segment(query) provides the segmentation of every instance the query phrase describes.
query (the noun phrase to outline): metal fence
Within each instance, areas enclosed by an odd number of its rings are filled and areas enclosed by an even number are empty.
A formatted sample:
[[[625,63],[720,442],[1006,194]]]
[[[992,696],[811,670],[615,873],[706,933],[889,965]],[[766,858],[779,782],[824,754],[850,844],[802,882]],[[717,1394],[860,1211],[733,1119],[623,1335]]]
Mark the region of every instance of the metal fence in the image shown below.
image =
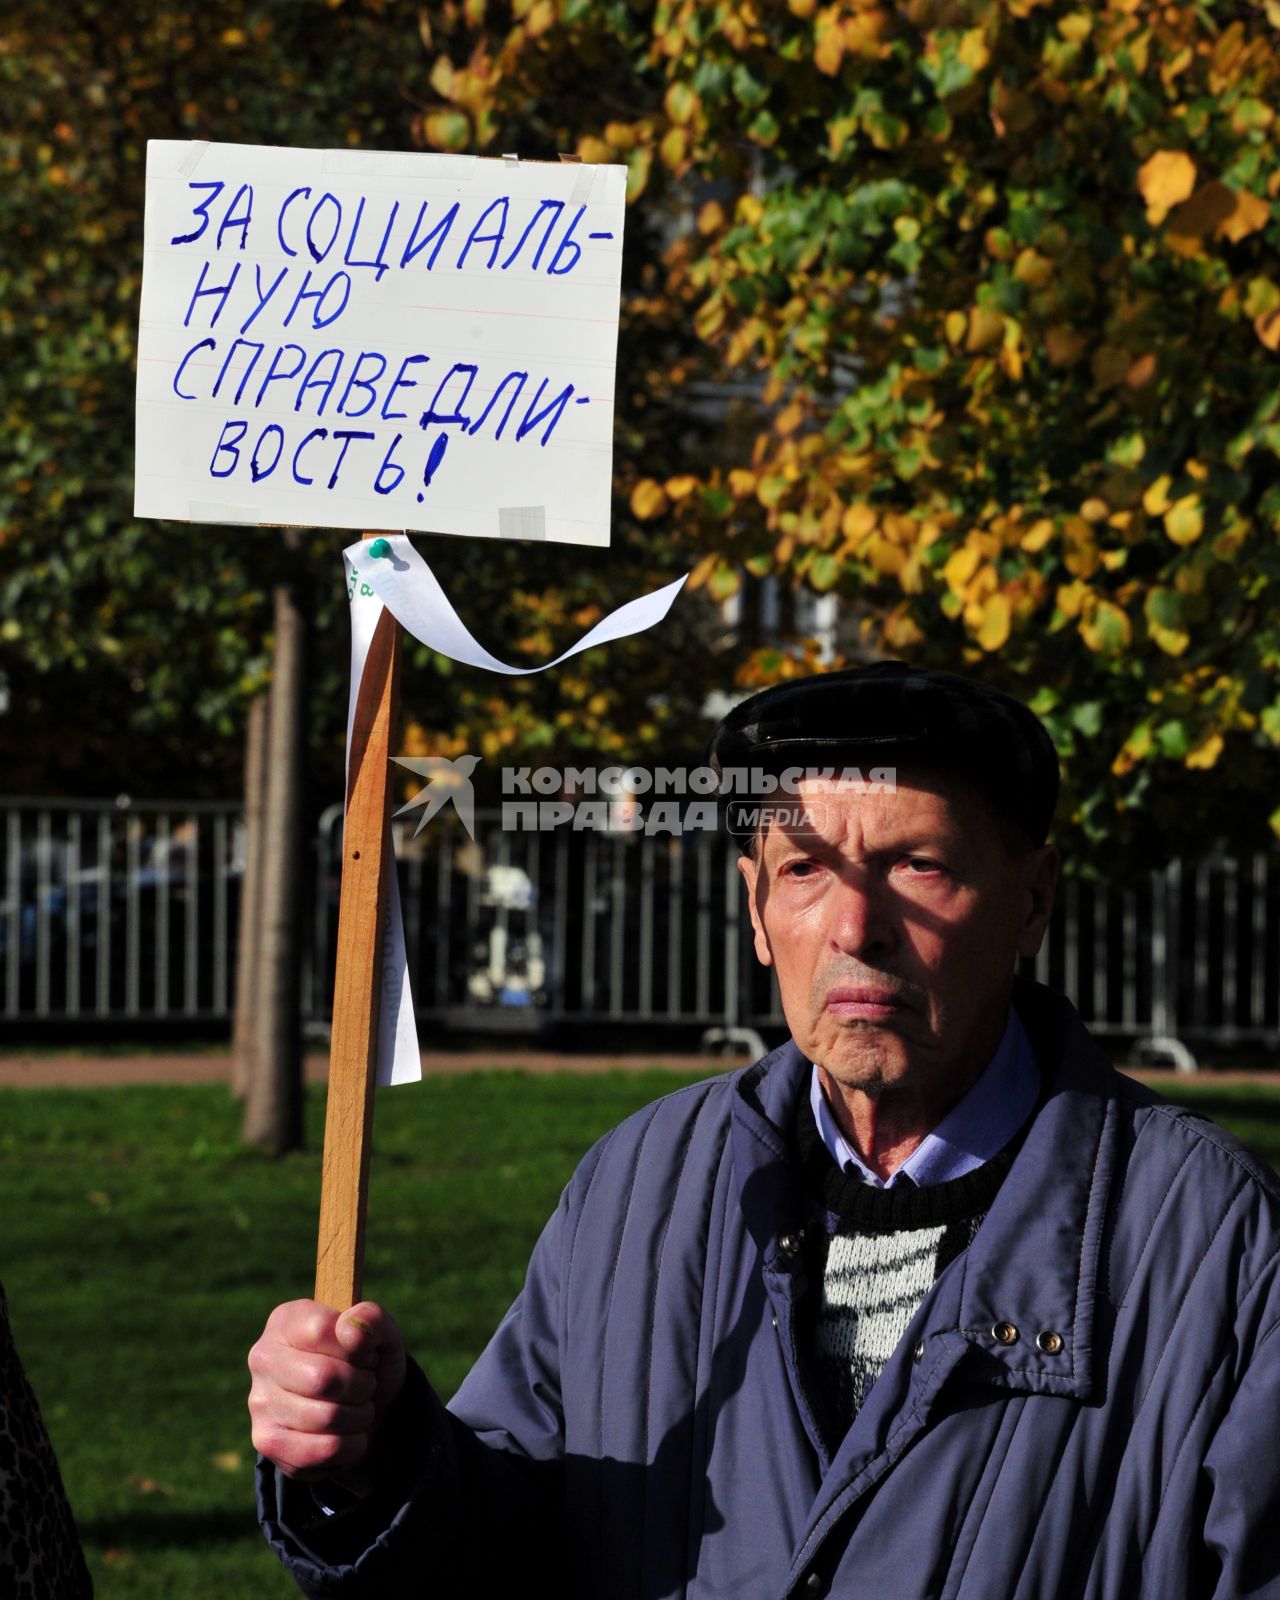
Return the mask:
[[[459,1029],[535,1029],[551,1024],[630,1025],[774,1036],[784,1028],[771,976],[756,963],[731,841],[719,836],[502,831],[497,814],[479,813],[475,843],[450,819],[438,818],[416,838],[397,824],[396,839],[410,968],[419,1018]],[[0,801],[0,1014],[6,1022],[227,1020],[230,1013],[244,838],[237,807],[217,804]],[[1091,1029],[1190,1066],[1193,1052],[1224,1045],[1280,1046],[1280,852],[1174,864],[1123,892],[1071,878],[1063,883],[1045,945],[1026,971],[1071,997]],[[304,981],[304,1016],[317,1028],[327,1023],[331,1001],[341,848],[341,811],[334,805],[321,817],[314,841]]]

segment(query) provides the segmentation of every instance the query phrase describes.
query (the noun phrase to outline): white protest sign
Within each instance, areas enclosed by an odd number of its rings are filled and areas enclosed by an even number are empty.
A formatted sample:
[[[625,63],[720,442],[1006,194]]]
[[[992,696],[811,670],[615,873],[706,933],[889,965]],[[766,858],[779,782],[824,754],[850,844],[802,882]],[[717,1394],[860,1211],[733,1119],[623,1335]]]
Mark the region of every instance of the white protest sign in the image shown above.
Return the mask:
[[[181,520],[412,530],[608,545],[614,387],[626,172],[624,167],[455,156],[153,141],[149,142],[138,370],[135,515]]]

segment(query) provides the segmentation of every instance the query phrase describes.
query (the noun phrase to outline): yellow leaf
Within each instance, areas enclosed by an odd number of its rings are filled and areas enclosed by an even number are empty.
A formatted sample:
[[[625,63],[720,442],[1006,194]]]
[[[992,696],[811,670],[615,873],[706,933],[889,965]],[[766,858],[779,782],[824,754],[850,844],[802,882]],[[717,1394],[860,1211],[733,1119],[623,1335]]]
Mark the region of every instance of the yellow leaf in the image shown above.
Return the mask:
[[[979,552],[971,546],[966,545],[952,552],[944,566],[944,577],[950,589],[957,595],[962,595],[977,568],[980,558]]]
[[[1256,335],[1266,348],[1273,350],[1280,349],[1280,309],[1257,317],[1253,324]]]
[[[1234,243],[1264,227],[1270,219],[1271,208],[1266,201],[1246,190],[1236,192],[1234,209],[1217,228],[1218,237],[1226,237]]]
[[[1221,754],[1224,743],[1222,736],[1216,732],[1210,734],[1185,756],[1185,766],[1190,769],[1206,770],[1213,767]]]
[[[431,149],[449,152],[463,151],[470,140],[470,123],[465,113],[455,110],[430,112],[425,118],[423,124],[427,142]]]
[[[1149,516],[1162,516],[1169,509],[1170,503],[1168,493],[1172,480],[1170,476],[1166,474],[1160,476],[1148,487],[1143,496],[1143,507]]]
[[[629,153],[627,161],[628,174],[627,179],[626,198],[628,202],[633,202],[643,193],[647,185],[652,165],[652,151],[642,146],[632,149]]]
[[[1165,531],[1170,540],[1176,544],[1184,546],[1194,543],[1203,533],[1204,520],[1199,495],[1192,494],[1176,501],[1164,515]]]
[[[662,514],[668,507],[667,497],[661,485],[652,479],[646,478],[637,483],[632,493],[630,503],[632,512],[640,521],[647,521]]]
[[[962,35],[957,53],[958,58],[976,74],[981,72],[990,63],[991,53],[983,28],[967,29]]]
[[[697,223],[698,232],[705,236],[715,232],[724,226],[725,218],[723,208],[718,201],[707,201],[698,214]]]
[[[692,475],[679,475],[666,480],[665,491],[672,501],[677,501],[684,499],[697,487],[698,479]]]
[[[1122,776],[1128,772],[1151,751],[1154,742],[1150,724],[1143,723],[1129,735],[1120,751],[1112,762],[1111,771],[1118,776]]]
[[[946,315],[945,322],[945,330],[947,338],[952,345],[958,345],[965,335],[968,325],[968,320],[964,312],[957,310],[953,310]]]
[[[671,84],[664,99],[664,107],[670,120],[677,124],[686,124],[693,120],[701,106],[698,94],[689,84],[679,82]]]
[[[1012,616],[1010,602],[1005,594],[998,592],[989,596],[983,604],[981,621],[976,633],[977,640],[984,650],[992,652],[1001,648],[1009,637]]]
[[[1183,151],[1163,150],[1155,153],[1143,164],[1138,173],[1138,187],[1148,208],[1148,220],[1155,224],[1161,223],[1172,207],[1187,199],[1193,191],[1196,179],[1196,169],[1190,157]]]
[[[1019,540],[1020,548],[1029,553],[1037,553],[1047,545],[1055,532],[1053,521],[1048,518],[1040,518],[1029,527]]]
[[[983,350],[1003,337],[1005,319],[1000,312],[986,307],[976,306],[970,312],[966,349],[971,352]]]
[[[905,564],[906,556],[904,551],[884,537],[877,536],[872,539],[866,556],[873,569],[879,574],[889,576],[897,575]]]
[[[1049,259],[1028,246],[1019,253],[1013,266],[1013,275],[1015,279],[1033,288],[1040,288],[1049,282],[1053,273],[1053,264]]]
[[[712,573],[717,568],[719,557],[715,554],[710,554],[695,564],[688,578],[687,587],[691,591],[703,586],[709,579]]]
[[[685,160],[688,144],[688,135],[683,127],[673,127],[665,133],[659,144],[659,154],[664,165],[669,169],[674,170],[680,167]]]
[[[1159,649],[1170,656],[1177,657],[1185,651],[1190,642],[1190,634],[1180,629],[1168,628],[1149,622],[1149,634]]]
[[[814,63],[820,72],[828,76],[834,76],[839,72],[843,59],[845,44],[842,30],[833,25],[827,27],[817,39],[814,52]]]
[[[1055,600],[1057,608],[1068,618],[1074,618],[1079,614],[1090,592],[1087,585],[1078,579],[1069,584],[1061,586],[1057,589]]]
[[[1097,543],[1092,529],[1083,517],[1073,515],[1063,519],[1063,562],[1074,577],[1085,579],[1090,577],[1098,570],[1100,559]]]
[[[924,639],[924,635],[905,607],[898,607],[889,613],[882,624],[881,635],[882,642],[889,650],[900,651],[912,648],[922,643]]]
[[[636,128],[631,124],[616,121],[612,121],[606,124],[604,131],[604,138],[613,149],[624,153],[633,149],[636,143]]]
[[[842,29],[846,49],[869,59],[882,58],[887,52],[887,41],[893,30],[893,19],[891,13],[883,6],[873,5],[843,20]]]
[[[876,527],[877,513],[867,504],[852,504],[845,510],[841,523],[841,530],[845,537],[852,540],[860,539]]]
[[[778,415],[775,420],[775,429],[779,434],[786,435],[793,433],[799,428],[805,419],[805,408],[797,401],[791,401]]]

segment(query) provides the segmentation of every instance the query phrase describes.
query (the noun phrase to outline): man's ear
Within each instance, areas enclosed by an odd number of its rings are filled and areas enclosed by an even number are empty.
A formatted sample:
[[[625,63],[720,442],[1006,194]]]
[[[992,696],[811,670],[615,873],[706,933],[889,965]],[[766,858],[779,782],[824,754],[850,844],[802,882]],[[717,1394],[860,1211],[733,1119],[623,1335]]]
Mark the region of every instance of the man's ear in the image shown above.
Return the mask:
[[[749,855],[740,855],[737,864],[747,889],[748,907],[754,934],[754,946],[757,957],[762,965],[768,967],[773,964],[772,954],[765,931],[757,902],[757,890],[761,867],[759,860]]]
[[[1018,933],[1017,950],[1021,956],[1033,956],[1038,953],[1051,917],[1061,861],[1060,854],[1054,845],[1046,845],[1033,852],[1024,865],[1024,917]]]

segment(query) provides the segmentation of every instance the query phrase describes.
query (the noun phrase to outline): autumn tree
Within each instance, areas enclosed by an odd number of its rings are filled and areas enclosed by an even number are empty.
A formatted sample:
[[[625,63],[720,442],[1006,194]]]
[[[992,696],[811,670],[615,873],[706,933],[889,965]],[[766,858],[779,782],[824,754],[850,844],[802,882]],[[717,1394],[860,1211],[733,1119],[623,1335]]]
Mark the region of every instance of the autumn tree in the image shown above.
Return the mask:
[[[128,511],[130,385],[144,139],[150,135],[426,148],[625,161],[630,193],[617,402],[615,544],[610,553],[424,540],[463,610],[496,649],[552,650],[615,601],[686,567],[715,601],[762,583],[840,596],[847,656],[878,652],[981,670],[1034,700],[1067,758],[1064,843],[1115,871],[1226,839],[1258,843],[1276,826],[1278,499],[1280,277],[1275,270],[1277,4],[1048,4],[1035,0],[663,0],[448,1],[423,11],[384,0],[111,11],[87,2],[20,11],[0,55],[12,130],[5,133],[0,389],[12,449],[0,475],[3,666],[76,667],[127,687],[135,712],[178,748],[195,707],[228,719],[261,681],[268,621],[262,556],[244,534],[136,525]],[[752,687],[812,662],[812,651],[744,640],[713,658],[690,598],[664,633],[543,678],[495,682],[423,658],[405,680],[412,739],[449,753],[563,749],[627,755],[695,749],[706,687]],[[341,637],[334,539],[308,535],[322,637]],[[339,770],[341,648],[321,693],[313,757]],[[193,616],[217,643],[212,655],[183,647]]]
[[[677,1],[642,7],[535,1],[502,16],[481,4],[442,8],[456,30],[435,39],[427,136],[455,148],[488,148],[523,98],[586,159],[627,161],[635,199],[672,219],[658,304],[685,307],[702,347],[669,374],[688,396],[713,377],[735,389],[714,461],[640,473],[630,503],[659,539],[699,553],[693,581],[718,598],[765,576],[837,595],[859,626],[852,648],[980,671],[1033,700],[1067,759],[1064,840],[1116,870],[1207,847],[1218,836],[1246,846],[1279,831],[1280,499],[1280,277],[1275,270],[1280,167],[1272,131],[1280,57],[1277,4],[1048,4],[1038,0]],[[605,80],[629,64],[626,92],[577,99],[545,90],[577,62]],[[750,686],[798,669],[798,656],[767,647],[738,676]]]

